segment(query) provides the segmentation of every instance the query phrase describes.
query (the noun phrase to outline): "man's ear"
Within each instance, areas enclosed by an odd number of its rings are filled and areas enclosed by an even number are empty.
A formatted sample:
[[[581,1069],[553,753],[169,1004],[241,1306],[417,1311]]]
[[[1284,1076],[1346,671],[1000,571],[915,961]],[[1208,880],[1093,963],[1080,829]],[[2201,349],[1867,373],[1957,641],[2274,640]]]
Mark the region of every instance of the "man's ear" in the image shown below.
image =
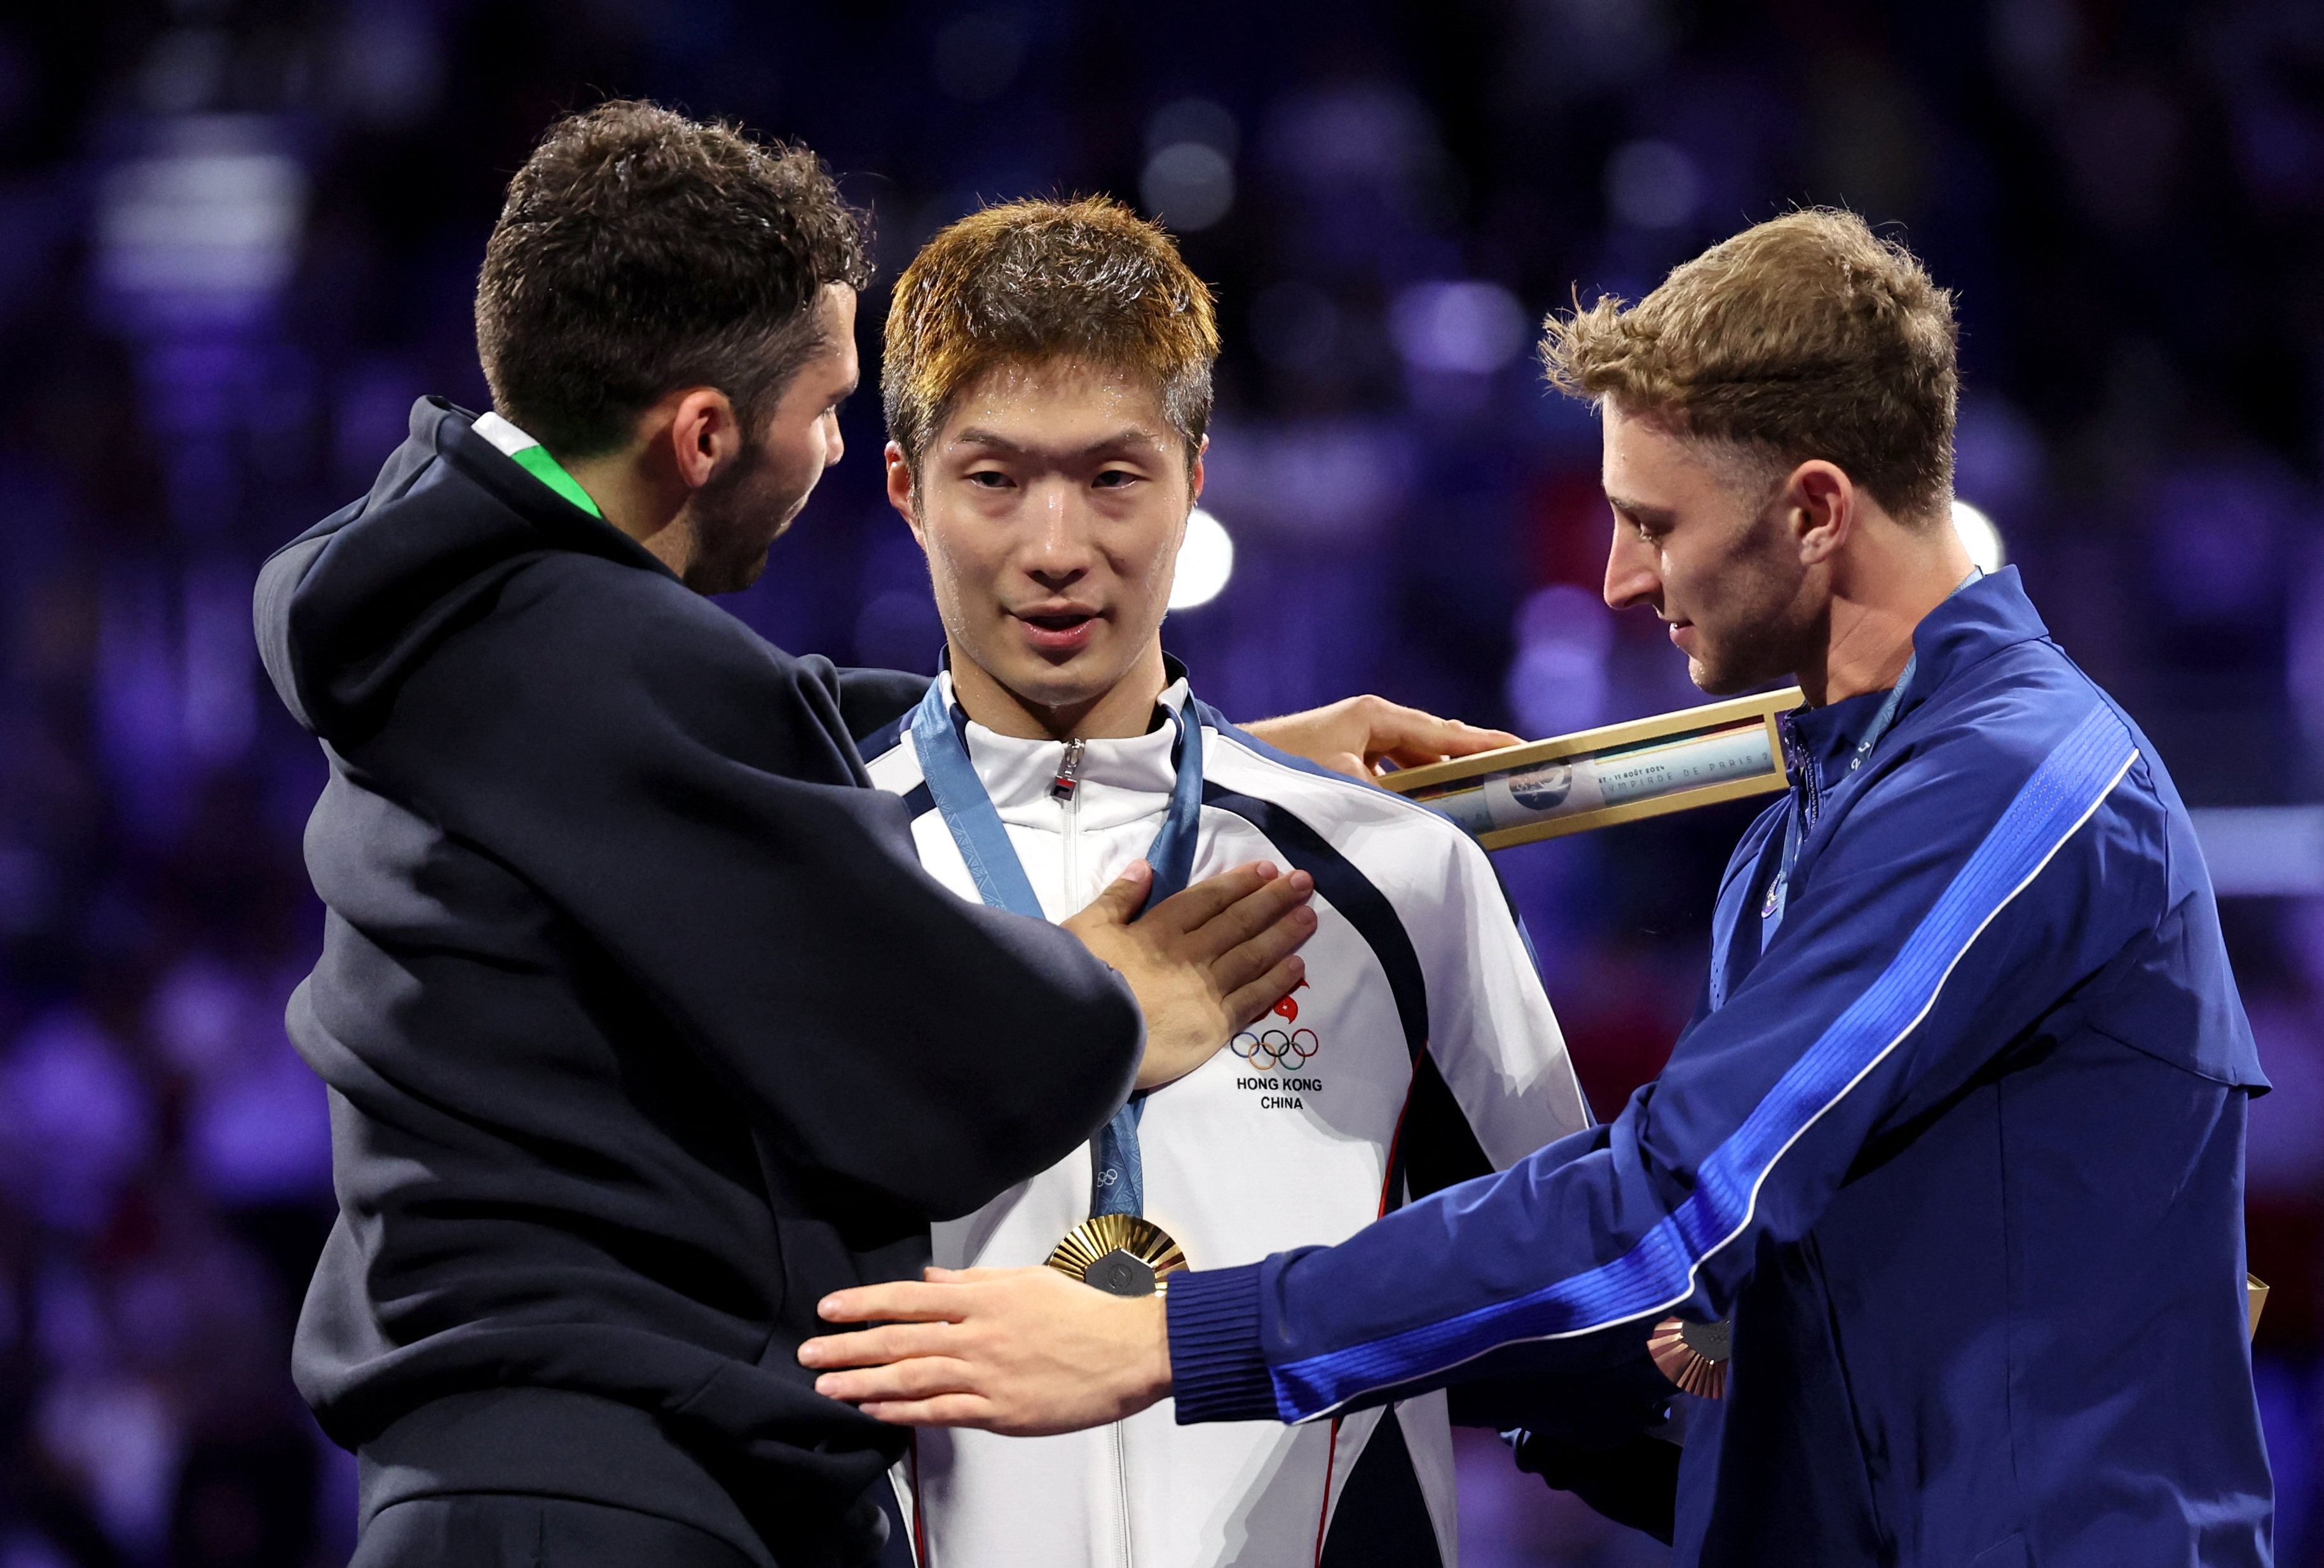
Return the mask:
[[[906,522],[916,540],[926,550],[926,540],[918,513],[915,481],[911,467],[899,444],[891,440],[886,444],[883,454],[886,469],[886,493],[891,506]]]
[[[727,394],[714,388],[701,387],[684,392],[677,402],[669,436],[674,471],[689,492],[700,490],[728,464],[741,457],[744,442],[741,425]]]
[[[1190,472],[1190,504],[1199,504],[1206,477],[1204,460],[1211,438],[1205,434],[1197,445]]]
[[[1783,505],[1803,566],[1820,565],[1832,558],[1849,540],[1858,521],[1855,487],[1845,472],[1831,463],[1818,459],[1801,464],[1786,479]]]

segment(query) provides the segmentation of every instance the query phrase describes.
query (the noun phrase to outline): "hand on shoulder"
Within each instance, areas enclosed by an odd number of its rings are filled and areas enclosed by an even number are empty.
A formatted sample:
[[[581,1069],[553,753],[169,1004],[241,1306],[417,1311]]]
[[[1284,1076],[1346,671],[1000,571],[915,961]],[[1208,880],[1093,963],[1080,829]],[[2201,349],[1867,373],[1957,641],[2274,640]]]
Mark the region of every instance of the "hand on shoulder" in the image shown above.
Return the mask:
[[[1397,767],[1418,766],[1522,742],[1517,735],[1440,717],[1366,694],[1300,713],[1250,724],[1247,732],[1273,747],[1361,781],[1374,782],[1386,763]]]

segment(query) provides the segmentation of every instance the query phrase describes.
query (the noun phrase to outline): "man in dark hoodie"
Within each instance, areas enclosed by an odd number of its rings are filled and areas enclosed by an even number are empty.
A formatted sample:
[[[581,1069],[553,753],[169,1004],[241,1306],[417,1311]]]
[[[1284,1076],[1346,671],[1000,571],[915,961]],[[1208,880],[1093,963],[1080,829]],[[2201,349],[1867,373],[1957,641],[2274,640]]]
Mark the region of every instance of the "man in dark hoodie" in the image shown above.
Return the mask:
[[[931,1219],[963,1214],[1079,1145],[1139,1086],[1185,1073],[1298,981],[1309,881],[1249,867],[1154,902],[1143,866],[1063,929],[965,902],[920,872],[903,801],[870,789],[851,738],[908,708],[925,682],[785,655],[700,596],[747,586],[839,447],[835,409],[855,384],[854,295],[868,275],[861,226],[813,156],[635,104],[609,104],[558,125],[513,182],[478,289],[478,338],[498,411],[479,418],[428,398],[371,493],[277,553],[259,580],[255,618],[267,671],[332,765],[306,844],[327,918],[323,956],[290,1006],[290,1034],[331,1091],[339,1216],[298,1329],[295,1376],[327,1432],[361,1456],[362,1563],[849,1564],[876,1553],[884,1526],[864,1493],[900,1450],[900,1433],[814,1393],[794,1354],[832,1288],[915,1275]],[[1366,703],[1277,736],[1313,753],[1468,750],[1499,738]]]

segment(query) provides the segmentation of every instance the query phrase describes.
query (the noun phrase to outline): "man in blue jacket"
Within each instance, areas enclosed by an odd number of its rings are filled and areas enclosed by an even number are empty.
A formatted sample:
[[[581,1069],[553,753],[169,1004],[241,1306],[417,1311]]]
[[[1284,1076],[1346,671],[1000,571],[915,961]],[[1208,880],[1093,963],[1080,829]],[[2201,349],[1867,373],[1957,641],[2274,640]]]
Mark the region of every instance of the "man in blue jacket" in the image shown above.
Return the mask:
[[[1544,355],[1557,385],[1599,404],[1614,528],[1606,598],[1655,608],[1704,690],[1731,693],[1794,674],[1809,700],[1783,724],[1795,788],[1745,835],[1721,882],[1707,989],[1665,1071],[1613,1121],[1386,1218],[1342,1244],[1175,1277],[1164,1303],[1110,1298],[1037,1269],[842,1291],[822,1315],[891,1326],[807,1342],[819,1388],[886,1419],[1039,1433],[1091,1424],[1175,1395],[1178,1420],[1314,1419],[1459,1380],[1632,1368],[1658,1322],[1732,1320],[1724,1399],[1693,1403],[1680,1474],[1675,1560],[1683,1564],[2264,1564],[2272,1488],[2250,1381],[2243,1277],[2242,1166],[2246,1098],[2264,1089],[2188,816],[2151,743],[2049,637],[2012,569],[1980,577],[1947,525],[1956,377],[1951,302],[1910,256],[1844,213],[1800,212],[1756,227],[1683,266],[1634,309],[1609,300],[1552,324]],[[1586,1433],[1595,1407],[1571,1395],[1554,1419]]]

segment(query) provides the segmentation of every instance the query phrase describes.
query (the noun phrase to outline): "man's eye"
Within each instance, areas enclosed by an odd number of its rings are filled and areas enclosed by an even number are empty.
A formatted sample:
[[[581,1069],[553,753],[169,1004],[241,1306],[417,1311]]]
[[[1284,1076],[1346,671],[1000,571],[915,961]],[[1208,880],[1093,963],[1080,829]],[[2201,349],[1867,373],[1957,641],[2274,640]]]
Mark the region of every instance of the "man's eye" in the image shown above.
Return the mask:
[[[1139,475],[1124,470],[1106,470],[1098,475],[1093,483],[1099,488],[1116,488],[1122,487],[1134,481]]]
[[[998,489],[1006,487],[1009,482],[1006,475],[991,470],[982,470],[973,472],[967,475],[968,482],[973,485],[989,489]]]

